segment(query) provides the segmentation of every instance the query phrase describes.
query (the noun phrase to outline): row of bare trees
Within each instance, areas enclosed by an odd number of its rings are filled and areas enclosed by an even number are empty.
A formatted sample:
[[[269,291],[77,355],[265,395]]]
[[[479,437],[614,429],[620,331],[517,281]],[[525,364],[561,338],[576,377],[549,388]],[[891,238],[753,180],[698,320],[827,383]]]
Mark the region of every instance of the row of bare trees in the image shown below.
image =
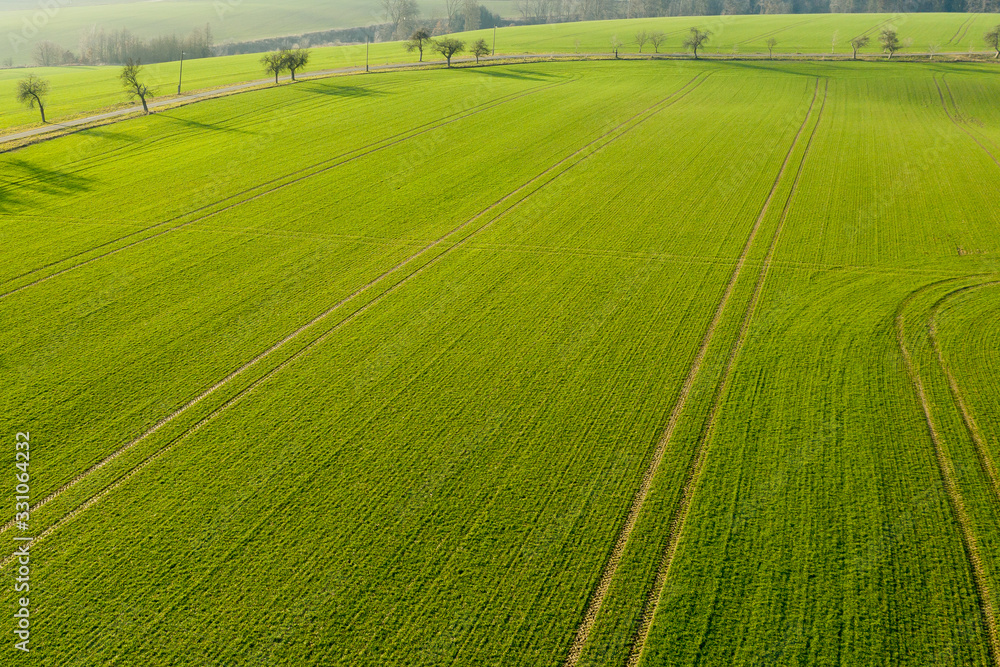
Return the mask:
[[[445,0],[447,26],[441,26],[449,32],[469,31],[499,26],[502,18],[490,11],[476,0]],[[381,0],[383,18],[387,24],[386,34],[389,39],[403,39],[418,29],[427,27],[420,25],[420,8],[415,0]]]
[[[877,38],[883,53],[887,53],[889,58],[909,44],[901,41],[896,28],[890,26],[881,29]],[[684,50],[692,50],[695,58],[698,59],[698,50],[703,47],[712,35],[711,31],[692,28],[682,44]],[[666,39],[666,34],[660,31],[650,32],[643,30],[635,34],[634,40],[638,47],[638,52],[641,53],[646,44],[652,44],[655,53],[659,53],[659,49]],[[1000,24],[984,35],[984,40],[996,53],[995,58],[1000,60]],[[850,40],[853,51],[853,59],[857,59],[859,51],[871,43],[871,35],[861,35]],[[611,39],[611,46],[616,58],[624,44],[614,35]],[[773,59],[773,52],[778,43],[778,39],[772,36],[766,40],[769,57]]]
[[[47,40],[36,43],[32,51],[32,58],[37,66],[56,66],[70,64],[80,64],[93,65],[126,62],[130,59],[150,63],[174,61],[181,52],[192,58],[202,58],[214,55],[214,40],[211,25],[207,23],[204,28],[196,29],[186,37],[179,37],[173,34],[157,36],[149,39],[141,38],[126,28],[108,31],[103,28],[93,27],[81,37],[78,55],[52,41]]]
[[[466,47],[465,42],[451,37],[433,39],[426,29],[418,29],[412,33],[406,48],[419,51],[421,63],[426,47],[440,54],[446,59],[448,68],[454,56],[464,51]],[[296,72],[308,64],[310,56],[309,49],[284,49],[263,55],[261,62],[269,74],[274,74],[276,84],[282,71],[289,70],[294,82]],[[50,91],[50,82],[33,73],[18,82],[16,93],[17,101],[32,109],[38,107],[43,123],[47,122],[45,115],[45,98]],[[140,60],[128,58],[119,75],[119,79],[130,99],[140,99],[145,113],[149,112],[147,100],[155,95],[142,78],[142,65]],[[895,28],[887,27],[880,31],[878,41],[884,53],[890,58],[903,47]],[[706,44],[712,35],[711,31],[693,27],[683,42],[683,48],[693,50],[694,58],[698,59],[698,50]],[[646,43],[652,44],[657,52],[667,36],[663,33],[640,31],[634,36],[640,52]],[[984,35],[985,42],[996,51],[995,59],[1000,59],[1000,24]],[[491,53],[491,49],[484,39],[480,39],[472,44],[470,51],[479,63],[480,58]],[[858,52],[871,43],[870,35],[861,35],[850,40],[853,51],[853,58],[857,59]],[[615,35],[611,40],[616,59],[623,44]],[[778,41],[772,36],[766,42],[771,58]]]

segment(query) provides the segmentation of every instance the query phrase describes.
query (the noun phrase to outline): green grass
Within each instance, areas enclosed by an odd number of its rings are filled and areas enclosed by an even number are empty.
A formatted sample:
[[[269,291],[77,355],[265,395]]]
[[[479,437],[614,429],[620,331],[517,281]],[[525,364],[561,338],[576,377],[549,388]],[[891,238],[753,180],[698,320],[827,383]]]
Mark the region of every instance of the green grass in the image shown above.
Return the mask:
[[[690,26],[700,26],[714,33],[704,52],[711,55],[758,55],[767,53],[766,40],[771,34],[779,41],[774,51],[785,54],[850,55],[850,38],[868,32],[874,43],[861,51],[865,56],[880,55],[875,38],[878,25],[896,25],[902,38],[912,40],[912,45],[901,52],[926,52],[933,42],[940,52],[986,53],[982,35],[992,24],[989,15],[955,14],[831,14],[819,15],[681,17],[588,22],[502,28],[496,32],[496,54],[592,53],[609,55],[612,35],[626,43],[622,53],[635,54],[639,51],[633,36],[640,31],[663,31],[669,36],[659,51],[666,53],[682,53],[682,42]],[[18,81],[31,71],[51,81],[52,88],[46,113],[51,121],[129,105],[117,79],[118,67],[62,67],[0,70],[0,129],[40,125],[38,112],[19,105],[13,96]],[[186,61],[184,65],[184,88],[187,92],[266,78],[259,63],[259,55],[246,55]],[[366,57],[364,45],[315,48],[308,72],[364,65]],[[149,65],[145,70],[152,89],[168,97],[176,90],[179,68],[178,62]],[[407,52],[402,42],[372,44],[369,55],[371,65],[415,62],[418,54]],[[492,46],[493,30],[457,34],[468,44],[483,37]],[[652,45],[645,46],[644,53],[652,53]],[[440,59],[429,52],[427,60]]]
[[[126,664],[561,665],[678,399],[685,402],[578,664],[624,665],[647,600],[657,607],[643,645],[643,664],[991,664],[977,585],[997,594],[1000,508],[937,358],[927,325],[936,317],[941,351],[996,453],[996,289],[949,292],[1000,276],[1000,244],[995,233],[997,83],[991,65],[947,64],[642,61],[528,64],[308,81],[219,99],[82,132],[1,155],[0,322],[8,342],[1,352],[0,431],[32,431],[32,497],[65,489],[32,514],[32,545],[33,664]],[[691,495],[662,592],[653,588],[675,517]],[[942,440],[932,441],[913,378],[922,380]],[[974,572],[964,542],[975,537],[983,568]],[[957,480],[948,488],[938,448]]]

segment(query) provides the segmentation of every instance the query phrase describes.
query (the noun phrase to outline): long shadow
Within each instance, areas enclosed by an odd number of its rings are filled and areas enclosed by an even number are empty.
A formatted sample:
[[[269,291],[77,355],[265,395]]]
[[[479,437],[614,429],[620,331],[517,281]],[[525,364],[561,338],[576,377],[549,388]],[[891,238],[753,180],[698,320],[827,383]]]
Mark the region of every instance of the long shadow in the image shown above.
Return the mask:
[[[738,60],[712,61],[705,60],[717,65],[739,68],[750,69],[756,72],[770,72],[786,74],[811,78],[815,78],[818,74],[816,70],[817,63],[810,61],[806,61],[801,64],[806,65],[800,69],[790,68],[783,64],[779,64],[775,61],[769,61],[765,63]]]
[[[544,81],[559,77],[558,75],[544,72],[527,71],[520,69],[514,69],[507,67],[501,67],[491,66],[489,67],[469,67],[457,68],[457,71],[468,73],[499,78],[507,78],[537,81]]]
[[[75,131],[75,134],[84,137],[89,137],[126,143],[136,143],[140,141],[139,137],[130,133],[112,131],[104,127],[93,127]]]
[[[20,159],[4,161],[2,169],[4,176],[0,184],[0,212],[9,213],[31,209],[33,204],[32,199],[40,195],[61,197],[87,191],[93,188],[94,179],[69,172],[48,168]]]
[[[161,113],[150,114],[149,118],[160,119],[164,119],[178,123],[194,129],[250,135],[255,135],[259,133],[212,123],[205,123],[182,117]]]
[[[326,84],[315,82],[300,82],[294,89],[311,93],[336,97],[376,97],[388,94],[384,91],[374,90],[360,86],[346,85],[338,85]]]

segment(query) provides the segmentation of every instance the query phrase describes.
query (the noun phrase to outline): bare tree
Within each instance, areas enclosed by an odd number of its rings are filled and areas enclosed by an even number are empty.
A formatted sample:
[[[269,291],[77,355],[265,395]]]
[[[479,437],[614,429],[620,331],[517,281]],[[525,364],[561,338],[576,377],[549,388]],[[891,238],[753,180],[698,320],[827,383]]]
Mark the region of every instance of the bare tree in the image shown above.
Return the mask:
[[[462,5],[462,0],[445,0],[445,4],[449,27],[450,30],[455,30],[457,26],[456,21]]]
[[[619,56],[619,50],[622,48],[623,44],[616,35],[611,38],[611,44],[616,60]]]
[[[1000,59],[1000,25],[998,25],[984,35],[985,43],[996,51],[995,59]]]
[[[149,113],[147,102],[147,97],[154,97],[153,93],[148,86],[140,81],[140,76],[142,72],[142,68],[141,61],[128,58],[119,76],[122,83],[130,100],[134,100],[138,96],[140,99],[145,113]]]
[[[870,42],[870,37],[866,35],[862,35],[856,37],[851,40],[851,44],[853,49],[853,59],[856,61],[859,50],[867,46]]]
[[[939,50],[939,45],[935,42],[931,42],[928,46],[928,51],[929,59],[932,60]]]
[[[879,36],[879,41],[884,52],[888,53],[888,59],[891,59],[892,55],[902,47],[898,37],[897,31],[890,27],[882,29]]]
[[[649,40],[652,44],[656,53],[658,53],[658,49],[661,44],[665,41],[666,37],[665,33],[661,31],[655,31],[649,34]]]
[[[476,63],[479,64],[479,57],[490,54],[490,48],[485,39],[479,39],[473,44],[472,51],[476,58]]]
[[[683,44],[684,48],[692,48],[693,50],[695,59],[698,59],[698,50],[708,40],[712,33],[707,30],[703,31],[693,26],[690,30],[690,35],[684,40]]]
[[[773,48],[777,45],[778,41],[775,37],[771,37],[766,40],[766,44],[769,52],[769,59],[773,59]]]
[[[422,62],[422,59],[424,47],[431,39],[430,32],[423,28],[421,28],[413,32],[406,46],[406,51],[411,52],[418,49],[419,53],[419,62]]]
[[[391,32],[393,37],[397,38],[401,35],[409,34],[413,29],[414,24],[419,16],[419,9],[416,0],[382,0],[383,15],[386,22],[391,24]]]
[[[64,51],[59,45],[51,41],[42,41],[37,43],[33,51],[33,58],[36,64],[43,67],[54,66],[62,64]]]
[[[282,50],[281,54],[284,61],[284,66],[290,71],[292,80],[295,81],[295,75],[297,70],[305,67],[310,59],[310,51],[307,49],[295,49],[291,50]]]
[[[838,41],[839,35],[839,30],[835,30],[832,36],[831,45],[831,54],[834,54],[836,51],[836,46]]]
[[[481,10],[477,0],[464,0],[462,12],[464,19],[464,31],[479,30],[481,21]]]
[[[642,49],[644,45],[648,42],[650,38],[648,33],[644,30],[643,30],[636,33],[635,40],[638,45],[640,54],[642,53]]]
[[[37,103],[40,111],[43,124],[47,122],[45,116],[43,98],[49,91],[50,86],[49,82],[31,73],[29,76],[23,79],[18,82],[16,97],[18,102],[24,104],[33,109]]]
[[[266,72],[275,76],[275,82],[277,85],[279,74],[288,66],[283,53],[279,51],[264,54],[259,61],[264,67]]]
[[[451,67],[451,60],[454,55],[461,52],[465,49],[465,42],[454,38],[446,37],[431,42],[432,48],[446,58],[448,67]]]

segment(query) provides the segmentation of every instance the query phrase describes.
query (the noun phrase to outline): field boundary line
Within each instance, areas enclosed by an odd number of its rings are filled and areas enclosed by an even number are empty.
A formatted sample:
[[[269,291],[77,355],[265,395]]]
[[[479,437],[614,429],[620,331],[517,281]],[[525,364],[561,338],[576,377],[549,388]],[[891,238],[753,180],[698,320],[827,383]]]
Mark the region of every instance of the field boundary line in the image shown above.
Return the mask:
[[[567,84],[578,79],[570,79],[552,84],[540,86],[519,93],[501,97],[478,106],[453,118],[454,114],[343,153],[337,156],[275,178],[211,203],[88,249],[3,281],[7,283],[29,276],[35,273],[137,235],[151,231],[226,202],[232,202],[203,215],[150,235],[47,275],[0,295],[2,299],[66,273],[112,255],[250,202],[294,184],[308,179],[372,154],[523,97]],[[258,192],[254,191],[279,182],[277,186]],[[231,201],[245,195],[250,195],[237,201]]]
[[[737,337],[732,346],[721,378],[714,393],[712,405],[689,468],[682,492],[672,518],[668,542],[665,548],[651,589],[645,603],[639,627],[633,639],[627,663],[628,667],[636,667],[640,661],[657,611],[664,586],[669,576],[674,559],[699,482],[704,470],[710,442],[713,436],[724,397],[758,305],[770,270],[771,262],[786,221],[814,140],[821,122],[828,94],[829,80],[825,81],[823,99],[801,158],[779,220],[758,274],[751,300],[745,311]],[[813,103],[818,95],[820,82],[818,78]]]
[[[972,522],[966,510],[964,498],[958,485],[953,465],[945,450],[924,385],[905,340],[905,309],[919,293],[937,284],[933,283],[911,293],[899,306],[895,318],[896,337],[908,375],[924,414],[926,426],[932,442],[935,457],[949,503],[958,526],[963,547],[977,593],[977,603],[986,629],[989,655],[993,664],[1000,667],[1000,643],[992,594],[988,584]]]
[[[955,117],[949,109],[945,100],[944,94],[936,76],[931,75],[937,89],[942,105],[947,116],[952,123],[972,139],[990,158],[1000,168],[1000,160],[962,123]],[[951,90],[946,81],[945,83],[954,104],[957,113],[957,105],[954,100]]]
[[[252,367],[284,346],[346,304],[390,275],[444,242],[478,220],[495,211],[504,203],[527,190],[535,183],[541,182],[540,186],[529,191],[507,208],[501,211],[467,236],[457,241],[427,263],[404,277],[366,304],[249,385],[201,420],[195,426],[218,414],[263,381],[283,368],[330,335],[341,328],[455,249],[461,246],[515,208],[521,203],[589,157],[616,141],[649,118],[682,99],[699,86],[709,77],[710,73],[700,73],[666,97],[630,117],[555,163],[443,236],[381,274],[339,301],[328,309],[250,360],[173,413],[162,419],[142,434],[79,474],[31,507],[32,512],[41,508],[127,452]],[[188,429],[121,476],[104,489],[115,487],[193,431]],[[0,535],[16,524],[11,520],[0,527]],[[39,539],[64,520],[59,519],[35,539]],[[608,139],[591,152],[585,152],[603,139]],[[76,509],[63,517],[75,516]],[[5,560],[0,563],[0,569],[9,561]],[[543,179],[554,172],[553,178]],[[86,508],[78,505],[79,511]],[[579,156],[576,162],[570,161]]]
[[[938,340],[936,322],[941,307],[950,299],[962,293],[988,287],[1000,285],[999,279],[957,289],[945,295],[932,306],[929,323],[929,340],[940,367],[947,379],[952,397],[960,411],[966,429],[974,445],[980,464],[987,476],[995,498],[1000,502],[1000,476],[985,441],[984,437],[963,396],[957,380],[946,360]]]
[[[809,120],[818,91],[818,81],[805,118],[793,140],[733,270],[729,281],[710,322],[669,416],[666,428],[659,439],[650,462],[643,474],[639,487],[633,496],[625,521],[618,533],[596,586],[588,601],[583,618],[577,628],[564,664],[565,667],[574,667],[578,661],[605,599],[624,553],[625,547],[651,488],[653,479],[675,430],[722,316],[739,278],[754,241],[767,213],[800,137]]]

